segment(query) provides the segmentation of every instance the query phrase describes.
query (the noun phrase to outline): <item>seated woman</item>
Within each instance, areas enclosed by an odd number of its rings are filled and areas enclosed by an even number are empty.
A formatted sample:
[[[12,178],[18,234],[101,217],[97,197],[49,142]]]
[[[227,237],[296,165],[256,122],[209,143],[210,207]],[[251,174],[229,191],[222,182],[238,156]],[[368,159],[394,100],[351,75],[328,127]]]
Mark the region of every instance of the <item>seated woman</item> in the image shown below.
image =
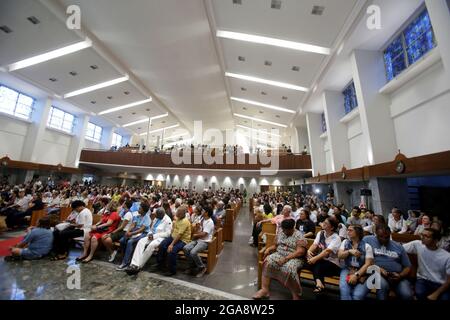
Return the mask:
[[[300,258],[304,256],[306,252],[306,242],[299,231],[295,229],[295,221],[292,219],[286,219],[281,222],[281,227],[282,231],[277,236],[275,244],[265,250],[264,255],[264,259],[262,279],[262,288],[253,297],[253,299],[269,299],[269,287],[271,278],[276,279],[290,290],[293,299],[298,301],[301,289],[298,271],[303,265],[304,261]]]
[[[414,233],[416,235],[421,235],[424,230],[431,227],[431,220],[429,215],[425,214],[421,216],[421,222],[416,229]]]
[[[102,214],[102,218],[97,224],[92,226],[91,232],[85,234],[84,241],[84,250],[83,255],[75,259],[78,261],[82,261],[83,263],[87,263],[92,260],[96,250],[98,248],[99,240],[104,236],[109,234],[113,231],[117,229],[119,222],[120,224],[121,219],[117,211],[118,206],[117,202],[113,201],[105,207],[101,209]]]
[[[308,268],[312,270],[313,275],[316,286],[314,293],[320,293],[325,289],[324,282],[324,277],[338,276],[341,270],[339,260],[337,256],[338,251],[341,244],[341,239],[337,233],[338,229],[338,223],[336,219],[331,217],[324,220],[322,227],[323,230],[318,233],[313,243],[307,253]]]
[[[255,247],[258,247],[258,243],[259,241],[258,239],[260,234],[262,230],[262,226],[260,222],[272,219],[273,217],[272,211],[272,207],[267,203],[263,206],[263,213],[259,207],[255,207],[254,210],[254,221],[252,233],[252,238],[250,244]]]
[[[30,260],[39,259],[47,255],[51,251],[53,242],[53,235],[50,229],[50,221],[49,217],[44,217],[38,220],[38,227],[30,229],[26,236],[20,243],[15,246],[11,248],[11,256],[5,258],[6,261],[14,260],[19,259],[23,259]]]
[[[350,225],[347,230],[349,239],[345,239],[342,243],[338,253],[338,258],[344,261],[344,265],[340,275],[340,287],[341,300],[364,300],[367,293],[366,286],[366,272],[369,266],[373,264],[374,259],[373,254],[373,250],[371,246],[363,241],[364,233],[363,228],[359,225]]]
[[[303,209],[302,209],[300,213],[299,219],[297,220],[296,225],[296,229],[300,231],[304,236],[306,238],[313,238],[315,234],[315,224],[309,218],[310,214],[309,210]]]

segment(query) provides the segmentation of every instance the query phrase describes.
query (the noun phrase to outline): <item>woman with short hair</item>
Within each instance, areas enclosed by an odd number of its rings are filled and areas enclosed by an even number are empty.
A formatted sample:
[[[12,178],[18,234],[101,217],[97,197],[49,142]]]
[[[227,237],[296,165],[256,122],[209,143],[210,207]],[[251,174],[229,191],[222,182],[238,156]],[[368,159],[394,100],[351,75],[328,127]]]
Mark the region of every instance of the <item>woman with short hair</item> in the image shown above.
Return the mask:
[[[292,219],[286,219],[281,222],[282,231],[277,235],[275,244],[267,248],[264,253],[264,259],[262,279],[262,288],[253,297],[253,299],[269,299],[269,287],[271,278],[278,280],[282,284],[289,289],[294,300],[298,300],[301,292],[300,279],[297,271],[303,266],[304,262],[301,258],[305,255],[307,243],[299,231],[295,229],[295,221]]]

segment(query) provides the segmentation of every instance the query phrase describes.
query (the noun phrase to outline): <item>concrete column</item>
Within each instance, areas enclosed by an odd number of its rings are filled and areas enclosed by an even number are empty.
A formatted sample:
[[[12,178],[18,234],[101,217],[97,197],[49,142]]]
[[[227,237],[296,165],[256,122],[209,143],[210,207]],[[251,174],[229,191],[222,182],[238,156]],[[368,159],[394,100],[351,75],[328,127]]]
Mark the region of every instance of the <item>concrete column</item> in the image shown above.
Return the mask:
[[[89,120],[89,115],[80,115],[77,119],[74,129],[74,136],[72,137],[70,145],[68,149],[66,164],[68,166],[74,167],[78,167],[81,151],[84,147],[85,137],[87,127]]]
[[[324,174],[326,173],[326,162],[321,140],[320,135],[322,134],[321,123],[321,115],[314,113],[307,113],[306,116],[309,142],[311,158],[312,164],[313,176],[315,176],[319,173]]]
[[[374,212],[378,214],[383,214],[387,218],[391,210],[394,206],[405,212],[409,209],[408,187],[407,183],[407,179],[398,179],[376,178],[372,178],[369,183],[369,187],[372,191],[372,203]]]
[[[328,139],[331,155],[331,171],[336,172],[341,170],[343,166],[349,169],[351,165],[350,158],[350,153],[349,142],[347,136],[347,125],[340,122],[340,119],[345,115],[344,104],[344,97],[342,93],[334,91],[325,91],[323,94],[323,104],[325,112],[324,112],[327,125]]]
[[[425,2],[428,10],[435,35],[445,69],[446,70],[447,78],[450,79],[450,39],[449,35],[450,25],[450,11],[448,1],[444,0],[426,0]]]
[[[113,134],[117,128],[115,127],[103,127],[101,142],[101,145],[103,149],[109,150],[111,147],[112,146]]]
[[[297,134],[298,140],[298,153],[300,153],[304,150],[304,146],[306,146],[308,151],[309,152],[310,152],[309,143],[308,133],[308,129],[304,127],[296,127]]]
[[[390,115],[390,98],[378,92],[386,83],[385,68],[382,52],[355,50],[351,56],[351,60],[353,76],[359,107],[362,129],[367,148],[367,150],[361,150],[361,152],[367,152],[367,159],[371,165],[385,162],[393,160],[398,152],[393,121]]]
[[[22,161],[32,162],[36,162],[38,154],[37,153],[41,146],[41,142],[44,136],[50,111],[52,105],[52,101],[49,97],[45,99],[37,100],[35,103],[35,110],[33,111],[31,120],[32,122],[29,127],[26,135],[24,141],[21,158]]]

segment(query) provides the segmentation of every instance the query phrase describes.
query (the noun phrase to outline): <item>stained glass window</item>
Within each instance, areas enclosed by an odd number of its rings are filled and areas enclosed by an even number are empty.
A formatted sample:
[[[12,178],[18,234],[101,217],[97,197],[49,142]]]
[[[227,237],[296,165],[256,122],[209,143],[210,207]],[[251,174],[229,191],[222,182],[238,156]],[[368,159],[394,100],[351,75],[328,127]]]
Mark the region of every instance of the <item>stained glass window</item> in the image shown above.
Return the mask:
[[[388,81],[390,81],[411,65],[418,61],[424,55],[436,46],[436,42],[428,11],[425,9],[407,26],[399,36],[394,39],[392,43],[388,46],[384,52],[384,57],[386,68],[386,74]]]
[[[349,113],[354,109],[358,107],[358,103],[357,99],[355,86],[353,80],[352,80],[350,84],[345,88],[343,92],[342,92],[344,96],[344,100],[345,114]]]
[[[30,119],[34,104],[34,99],[30,97],[5,86],[0,86],[0,111],[20,118],[29,120]]]
[[[327,131],[327,127],[325,118],[325,114],[323,112],[321,115],[321,128],[323,133],[325,133]]]

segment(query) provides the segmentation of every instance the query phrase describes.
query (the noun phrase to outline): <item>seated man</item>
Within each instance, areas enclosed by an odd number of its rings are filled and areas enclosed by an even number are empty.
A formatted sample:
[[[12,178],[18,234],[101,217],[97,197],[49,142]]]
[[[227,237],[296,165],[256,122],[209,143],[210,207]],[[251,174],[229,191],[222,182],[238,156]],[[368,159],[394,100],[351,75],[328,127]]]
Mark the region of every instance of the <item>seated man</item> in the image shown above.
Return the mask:
[[[157,258],[157,264],[153,266],[155,268],[162,269],[164,263],[167,255],[169,256],[169,271],[164,275],[168,276],[172,276],[176,274],[176,261],[178,252],[183,249],[185,245],[189,243],[191,238],[191,225],[189,221],[186,217],[187,207],[185,206],[179,206],[176,212],[176,218],[177,218],[173,224],[173,228],[172,233],[168,238],[164,239],[160,245]]]
[[[163,208],[156,208],[156,216],[153,220],[150,227],[150,231],[147,237],[140,239],[135,249],[132,259],[130,267],[126,269],[127,274],[132,275],[136,274],[142,269],[153,253],[158,247],[164,239],[170,236],[172,228],[172,221]]]
[[[214,231],[214,224],[211,218],[213,213],[211,207],[206,207],[202,209],[203,219],[200,226],[200,230],[192,235],[192,241],[183,248],[183,250],[190,264],[190,266],[186,271],[187,274],[193,274],[195,273],[197,277],[202,277],[205,273],[207,269],[206,268],[198,254],[199,253],[208,249],[208,245],[211,241],[213,237]]]
[[[381,276],[380,289],[377,290],[377,300],[387,300],[390,289],[395,289],[397,296],[404,300],[408,300],[412,299],[413,295],[409,281],[406,279],[411,269],[411,263],[405,250],[401,244],[391,240],[391,229],[386,225],[382,224],[377,226],[376,231],[376,236],[366,236],[364,239],[365,242],[372,246],[374,257],[374,264],[380,268]]]
[[[217,204],[217,205],[216,209],[214,209],[212,218],[215,224],[219,227],[223,226],[226,215],[225,205],[223,201],[219,201]]]
[[[120,240],[120,244],[121,248],[125,251],[123,259],[121,265],[115,270],[120,271],[125,270],[130,264],[135,245],[137,244],[139,240],[146,237],[149,231],[150,227],[150,217],[148,213],[149,209],[150,208],[148,204],[143,202],[140,206],[138,212],[139,214],[134,216],[130,228]]]
[[[15,246],[11,248],[12,255],[8,257],[4,257],[6,261],[18,259],[22,258],[28,260],[40,259],[45,256],[51,251],[53,242],[53,234],[50,228],[50,217],[44,217],[39,219],[37,228],[31,228],[28,233],[25,237],[20,243]]]
[[[427,228],[422,231],[422,240],[418,240],[407,243],[403,245],[407,253],[413,254],[417,254],[418,261],[417,280],[415,286],[415,291],[416,295],[419,300],[444,300],[448,301],[450,297],[450,253],[438,247],[438,242],[441,236],[438,230]]]

